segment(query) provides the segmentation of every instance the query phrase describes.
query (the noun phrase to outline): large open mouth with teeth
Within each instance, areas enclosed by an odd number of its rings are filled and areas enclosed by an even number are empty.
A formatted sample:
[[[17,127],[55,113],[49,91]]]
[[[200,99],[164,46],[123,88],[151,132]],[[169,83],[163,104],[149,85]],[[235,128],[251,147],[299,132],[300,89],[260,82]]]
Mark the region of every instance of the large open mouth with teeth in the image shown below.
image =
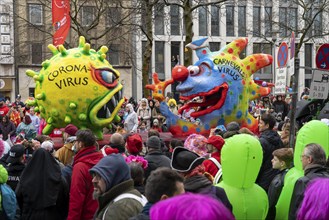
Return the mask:
[[[101,127],[106,126],[114,120],[119,120],[119,116],[117,114],[120,109],[122,104],[123,104],[124,100],[122,96],[122,84],[118,83],[119,75],[116,71],[109,68],[102,68],[98,69],[92,68],[92,75],[94,80],[100,84],[108,88],[109,92],[103,97],[100,97],[91,105],[90,116],[92,122]]]
[[[179,109],[179,113],[182,113],[184,109],[197,107],[197,109],[195,112],[191,113],[191,117],[196,118],[200,117],[200,116],[208,114],[222,107],[225,101],[228,89],[228,84],[226,83],[221,84],[223,85],[218,86],[207,92],[204,92],[187,96],[181,96],[180,98],[183,100],[193,100]]]
[[[124,98],[122,98],[122,85],[118,83],[117,87],[116,87],[99,100],[95,101],[98,102],[92,107],[90,113],[90,118],[94,119],[90,121],[94,122],[97,125],[101,127],[106,126],[114,120],[116,121],[120,120],[119,116],[117,114],[121,107],[121,106],[124,102]]]

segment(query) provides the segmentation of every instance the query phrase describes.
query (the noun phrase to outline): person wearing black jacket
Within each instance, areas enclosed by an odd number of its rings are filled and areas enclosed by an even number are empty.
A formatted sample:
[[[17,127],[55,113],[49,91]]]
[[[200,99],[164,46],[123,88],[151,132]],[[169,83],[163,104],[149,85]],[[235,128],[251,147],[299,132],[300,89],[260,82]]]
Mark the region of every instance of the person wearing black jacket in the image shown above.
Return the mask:
[[[283,148],[283,144],[279,134],[275,131],[273,129],[276,123],[276,119],[271,114],[265,113],[261,117],[259,123],[259,127],[260,135],[259,140],[261,144],[263,151],[263,161],[257,178],[256,183],[260,186],[267,192],[270,184],[274,177],[278,174],[278,170],[274,170],[271,163],[272,155],[273,151],[277,149]]]
[[[282,148],[274,151],[273,152],[273,159],[271,160],[273,169],[279,170],[279,173],[275,176],[270,185],[268,191],[269,205],[269,209],[267,215],[266,220],[274,220],[276,216],[276,205],[280,197],[282,189],[284,185],[284,179],[287,172],[288,172],[292,165],[293,159],[293,149],[291,148]]]
[[[155,170],[160,167],[166,167],[170,168],[170,159],[162,153],[161,148],[161,141],[159,137],[155,136],[150,136],[152,137],[149,137],[146,143],[146,145],[148,152],[145,157],[145,158],[148,162],[148,166],[145,171],[145,181],[146,181],[148,177],[153,170]]]
[[[197,154],[185,148],[181,147],[176,147],[173,152],[171,163],[172,169],[178,172],[184,176],[184,186],[185,192],[197,193],[207,195],[221,202],[226,208],[232,212],[232,206],[228,198],[224,189],[223,188],[214,186],[211,179],[212,178],[210,174],[206,174],[204,165],[202,164],[205,159],[204,157],[201,157]]]
[[[59,220],[66,219],[68,212],[68,187],[66,181],[61,176],[60,166],[53,156],[46,149],[40,148],[34,152],[31,159],[22,173],[19,184],[17,185],[16,194],[17,201],[21,211],[21,220],[30,219],[36,219]]]
[[[14,145],[10,150],[8,156],[6,160],[7,164],[6,168],[8,173],[8,179],[7,184],[11,187],[14,192],[20,179],[20,176],[24,169],[25,168],[24,159],[23,157],[25,148],[24,146],[19,144],[20,145]]]
[[[329,178],[329,171],[327,166],[326,168],[326,155],[324,149],[318,144],[313,143],[306,145],[301,156],[302,167],[304,171],[304,177],[299,178],[295,184],[293,192],[291,199],[288,220],[295,220],[297,216],[297,212],[302,202],[304,197],[304,193],[307,187],[308,183],[309,183],[316,178],[322,177],[325,178]]]

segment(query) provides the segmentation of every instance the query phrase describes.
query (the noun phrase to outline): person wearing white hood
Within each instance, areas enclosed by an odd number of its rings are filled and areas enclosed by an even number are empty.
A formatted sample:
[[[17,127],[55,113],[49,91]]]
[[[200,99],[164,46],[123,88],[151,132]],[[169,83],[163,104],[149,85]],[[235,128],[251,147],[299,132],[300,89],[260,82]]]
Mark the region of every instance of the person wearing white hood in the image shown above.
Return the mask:
[[[129,133],[133,133],[137,132],[138,122],[138,118],[137,114],[134,110],[132,105],[131,104],[127,104],[125,108],[125,111],[128,112],[128,115],[124,123],[124,127],[128,134]]]

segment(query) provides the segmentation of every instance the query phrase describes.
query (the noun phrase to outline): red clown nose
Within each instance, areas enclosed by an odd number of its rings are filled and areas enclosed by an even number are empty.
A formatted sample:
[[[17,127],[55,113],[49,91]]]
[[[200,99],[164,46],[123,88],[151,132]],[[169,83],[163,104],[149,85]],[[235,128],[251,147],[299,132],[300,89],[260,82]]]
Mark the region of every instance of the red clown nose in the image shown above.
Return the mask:
[[[174,81],[181,81],[181,82],[185,80],[186,80],[187,76],[188,78],[189,73],[188,69],[184,66],[180,65],[178,65],[174,67],[172,71],[172,77]]]

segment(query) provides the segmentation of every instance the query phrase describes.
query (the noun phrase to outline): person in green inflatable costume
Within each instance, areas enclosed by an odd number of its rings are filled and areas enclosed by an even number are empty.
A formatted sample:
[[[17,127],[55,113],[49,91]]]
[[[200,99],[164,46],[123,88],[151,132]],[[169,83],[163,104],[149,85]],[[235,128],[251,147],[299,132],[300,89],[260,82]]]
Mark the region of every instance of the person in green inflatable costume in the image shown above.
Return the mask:
[[[288,171],[285,177],[284,181],[284,185],[280,196],[276,205],[276,218],[274,219],[281,220],[288,219],[290,203],[294,187],[296,182],[300,177],[304,176],[304,172],[302,167],[301,158],[302,153],[306,145],[311,143],[315,143],[319,144],[323,147],[327,158],[329,151],[329,126],[322,122],[317,120],[314,120],[309,122],[302,127],[298,133],[295,146],[294,153],[294,167]]]
[[[265,219],[268,211],[268,198],[266,192],[259,186],[255,182],[261,166],[263,158],[263,153],[261,145],[258,139],[248,134],[238,134],[226,140],[221,152],[222,172],[223,181],[216,185],[225,189],[225,191],[233,207],[233,213],[236,219]]]

